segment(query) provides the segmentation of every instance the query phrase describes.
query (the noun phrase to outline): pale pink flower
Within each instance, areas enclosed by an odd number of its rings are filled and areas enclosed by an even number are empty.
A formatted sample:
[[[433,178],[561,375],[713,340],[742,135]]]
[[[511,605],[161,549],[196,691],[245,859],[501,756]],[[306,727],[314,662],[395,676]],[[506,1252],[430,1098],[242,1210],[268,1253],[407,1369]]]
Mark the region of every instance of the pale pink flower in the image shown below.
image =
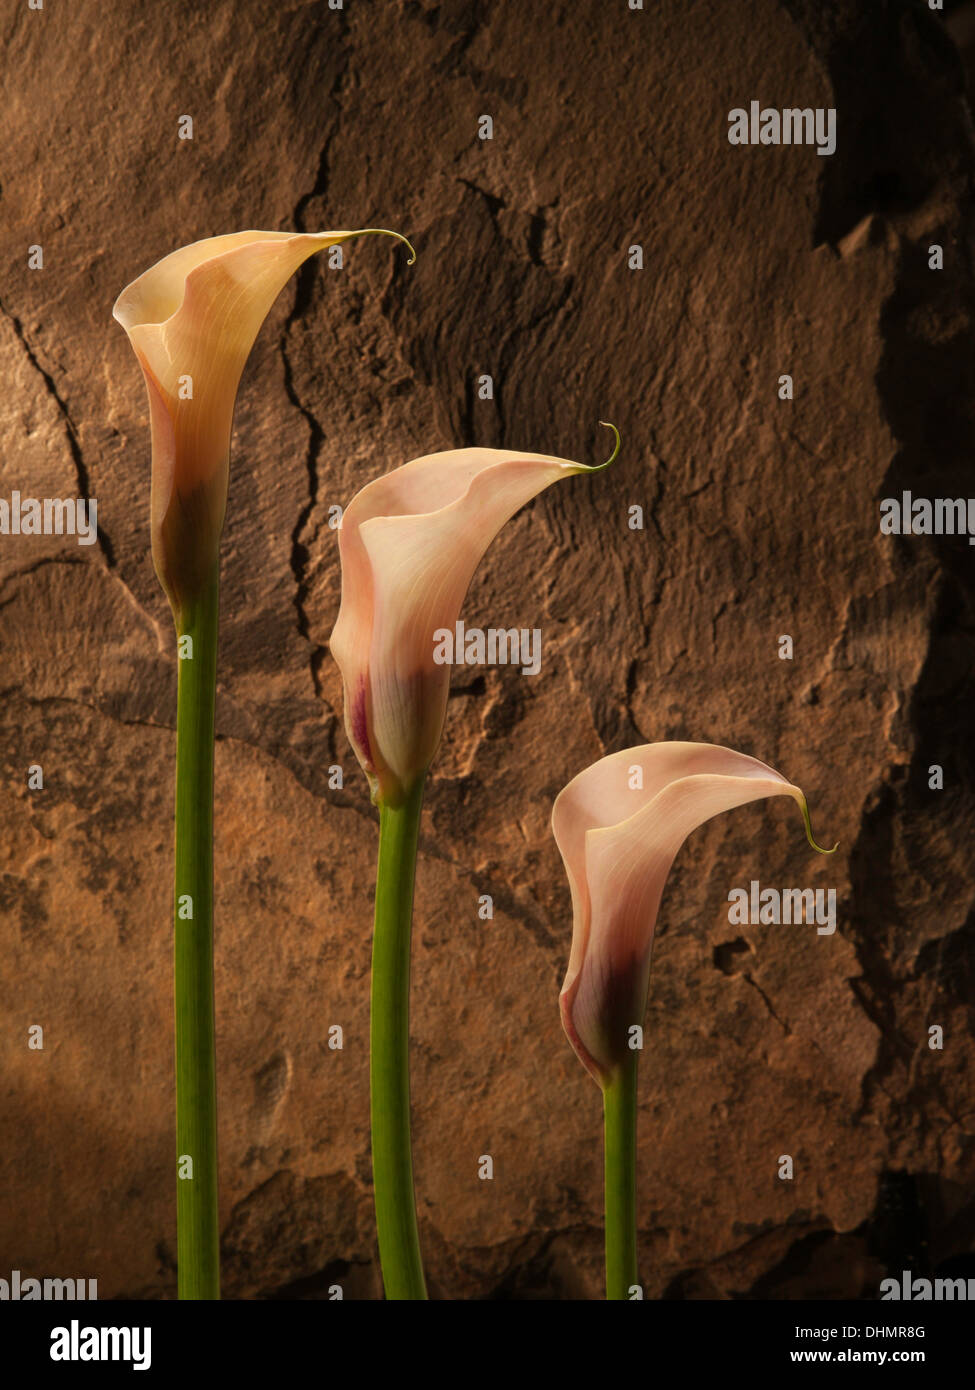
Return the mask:
[[[537,493],[564,477],[598,470],[569,460],[542,455],[483,448],[467,448],[419,457],[365,486],[345,509],[339,534],[342,571],[342,606],[329,644],[343,676],[346,726],[352,746],[370,782],[374,800],[398,802],[429,766],[440,741],[448,694],[450,667],[434,661],[436,630],[453,628],[477,564],[506,521]]]
[[[654,931],[663,891],[672,862],[687,835],[714,815],[761,798],[786,794],[798,803],[813,848],[807,805],[802,791],[764,763],[720,746],[683,742],[663,742],[632,748],[607,756],[578,774],[555,799],[552,817],[553,832],[569,878],[573,910],[573,931],[569,964],[560,997],[562,1021],[569,1040],[583,1064],[601,1085],[611,1079],[628,1053],[631,1027],[642,1024],[646,1008]]]

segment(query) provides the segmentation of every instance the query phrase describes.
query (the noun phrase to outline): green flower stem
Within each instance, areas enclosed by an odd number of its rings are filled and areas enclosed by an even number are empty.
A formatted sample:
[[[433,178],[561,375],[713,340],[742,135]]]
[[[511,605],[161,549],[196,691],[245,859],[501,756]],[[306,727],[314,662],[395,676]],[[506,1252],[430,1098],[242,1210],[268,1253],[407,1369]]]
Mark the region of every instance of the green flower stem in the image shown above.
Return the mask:
[[[603,1088],[604,1106],[605,1228],[606,1300],[628,1300],[630,1287],[638,1283],[636,1245],[636,1106],[638,1051],[633,1051]]]
[[[214,569],[198,600],[177,625],[180,658],[178,669],[174,966],[178,1175],[177,1187],[178,1298],[213,1300],[220,1298],[213,941],[213,800],[214,714],[218,620],[218,569]]]
[[[399,805],[381,804],[372,965],[370,1075],[373,1179],[380,1259],[387,1300],[423,1300],[427,1298],[417,1227],[411,1151],[409,1060],[409,1002],[412,906],[423,784],[422,776]]]

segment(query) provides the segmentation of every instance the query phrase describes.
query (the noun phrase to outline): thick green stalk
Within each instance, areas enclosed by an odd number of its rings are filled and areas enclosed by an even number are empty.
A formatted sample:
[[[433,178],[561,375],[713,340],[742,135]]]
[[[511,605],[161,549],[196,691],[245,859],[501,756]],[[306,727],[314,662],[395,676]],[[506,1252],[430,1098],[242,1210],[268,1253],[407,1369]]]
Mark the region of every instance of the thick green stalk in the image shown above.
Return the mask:
[[[605,1240],[606,1300],[629,1300],[631,1286],[637,1284],[636,1225],[636,1105],[638,1052],[634,1050],[604,1087]]]
[[[411,930],[415,867],[423,788],[422,776],[398,806],[380,806],[380,838],[376,888],[372,970],[370,1070],[373,1182],[381,1266],[386,1296],[388,1300],[422,1300],[427,1298],[416,1217],[411,1150],[409,1059],[409,1009]]]
[[[178,673],[174,975],[176,1052],[178,1293],[180,1299],[220,1299],[213,942],[213,795],[214,713],[218,619],[218,570],[214,570],[200,597],[178,625]]]

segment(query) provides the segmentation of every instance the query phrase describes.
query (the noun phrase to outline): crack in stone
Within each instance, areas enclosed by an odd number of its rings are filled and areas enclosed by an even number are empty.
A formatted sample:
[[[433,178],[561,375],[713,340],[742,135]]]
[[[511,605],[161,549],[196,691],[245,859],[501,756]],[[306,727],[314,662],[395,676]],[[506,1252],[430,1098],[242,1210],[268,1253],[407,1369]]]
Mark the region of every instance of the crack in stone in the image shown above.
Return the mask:
[[[18,568],[5,571],[0,577],[0,594],[16,581],[30,576],[50,564],[84,565],[88,563],[85,559],[68,555],[60,556],[45,555]],[[7,606],[16,600],[18,593],[14,592],[10,597],[0,600],[0,608]]]
[[[295,317],[294,312],[285,327],[281,350],[284,367],[285,388],[290,401],[301,414],[307,424],[309,433],[305,459],[308,488],[307,500],[300,510],[291,534],[290,563],[295,583],[293,602],[296,611],[298,632],[311,648],[309,666],[315,695],[320,698],[322,694],[320,671],[326,648],[312,639],[305,603],[309,592],[308,568],[310,557],[309,548],[301,538],[310,517],[317,504],[319,493],[318,459],[324,440],[324,432],[311,410],[306,407],[295,390],[291,364],[285,344],[289,328]]]
[[[86,566],[91,563],[83,557],[66,554],[41,555],[35,560],[14,569],[7,570],[0,575],[0,610],[15,602],[21,594],[17,588],[7,597],[2,597],[8,588],[20,580],[31,576],[47,566]],[[108,574],[120,587],[128,604],[150,628],[156,640],[157,650],[161,655],[168,650],[159,622],[137,597],[118,569],[111,570],[107,566],[101,573]]]
[[[295,769],[272,749],[236,734],[222,733],[218,731],[215,735],[215,743],[234,743],[248,748],[270,759],[293,779],[301,789],[330,808],[350,810],[373,823],[378,823],[371,804],[366,804],[349,795],[324,797],[296,773]],[[106,708],[70,695],[28,696],[17,685],[0,688],[0,698],[17,697],[32,707],[43,708],[47,706],[67,705],[87,709],[98,716],[123,727],[139,727],[167,733],[175,738],[175,725],[147,720],[126,718]]]
[[[530,268],[544,270],[552,284],[562,281],[555,300],[512,327],[503,336],[495,355],[498,389],[493,399],[500,447],[507,447],[507,426],[504,389],[509,363],[519,345],[526,337],[537,335],[542,326],[559,315],[569,302],[575,286],[575,278],[565,270],[553,271],[543,262],[541,248],[547,224],[546,213],[556,207],[554,203],[528,211],[527,263]],[[494,234],[501,245],[519,251],[501,225],[499,214],[509,208],[507,200],[465,177],[458,176],[455,181],[482,200],[486,208]],[[476,443],[474,382],[469,377],[465,385],[465,398],[462,416],[462,431],[467,442]]]
[[[791,1028],[780,1018],[766,993],[749,972],[743,972],[741,978],[751,986],[761,997],[770,1016],[782,1029],[786,1036],[791,1036],[792,1032]]]
[[[500,226],[498,219],[498,213],[506,208],[507,204],[503,198],[488,191],[473,181],[463,177],[458,177],[456,181],[479,196],[485,203],[494,228],[499,240],[507,240]]]
[[[294,304],[282,330],[281,345],[285,389],[289,400],[304,418],[309,431],[305,460],[308,488],[307,502],[300,510],[291,534],[290,563],[295,583],[294,605],[299,633],[310,646],[309,666],[314,692],[320,699],[322,695],[320,672],[328,647],[312,639],[305,603],[310,589],[308,574],[310,551],[302,536],[319,498],[319,460],[325,437],[323,429],[312,409],[303,402],[296,389],[288,342],[293,326],[303,318],[312,300],[315,272],[314,258],[299,269]],[[315,182],[310,190],[298,199],[293,212],[293,223],[297,231],[306,231],[305,212],[314,199],[327,197],[330,178],[330,150],[340,122],[336,118],[320,150]],[[339,97],[348,68],[348,55],[346,54],[326,100],[341,109]],[[343,40],[348,37],[348,21],[342,16],[341,33]]]
[[[15,334],[31,366],[41,378],[62,419],[75,471],[79,495],[85,498],[91,497],[90,481],[77,430],[64,399],[60,395],[53,377],[41,364],[25,333],[21,320],[0,300],[0,310],[11,324]],[[98,523],[97,530],[98,544],[108,567],[113,570],[116,565],[113,545],[102,525]]]
[[[268,758],[283,770],[307,793],[330,809],[347,810],[378,827],[378,814],[370,802],[347,793],[324,797],[295,773],[295,769],[267,747],[236,735],[216,733],[216,741],[240,744]],[[516,924],[525,929],[544,954],[549,953],[560,944],[549,925],[522,900],[517,891],[495,887],[493,893],[495,904]],[[175,736],[174,725],[123,717],[88,701],[72,696],[27,696],[15,686],[0,690],[0,699],[14,694],[32,707],[64,705],[78,706],[121,726],[145,728]],[[475,890],[485,875],[483,871],[461,863],[443,851],[435,834],[421,832],[418,847],[418,872],[422,872],[422,859],[439,864],[456,873]],[[423,924],[415,922],[416,931]]]

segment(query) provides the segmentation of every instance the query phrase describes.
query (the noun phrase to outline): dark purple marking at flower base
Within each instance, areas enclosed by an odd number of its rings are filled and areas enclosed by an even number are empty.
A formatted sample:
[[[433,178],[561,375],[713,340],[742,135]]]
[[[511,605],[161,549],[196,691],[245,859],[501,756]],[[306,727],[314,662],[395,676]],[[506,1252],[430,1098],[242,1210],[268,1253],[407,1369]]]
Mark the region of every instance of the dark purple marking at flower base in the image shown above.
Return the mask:
[[[366,712],[366,685],[364,677],[360,677],[358,685],[352,702],[351,721],[351,729],[353,741],[359,750],[366,764],[371,769],[373,765],[369,741]]]

